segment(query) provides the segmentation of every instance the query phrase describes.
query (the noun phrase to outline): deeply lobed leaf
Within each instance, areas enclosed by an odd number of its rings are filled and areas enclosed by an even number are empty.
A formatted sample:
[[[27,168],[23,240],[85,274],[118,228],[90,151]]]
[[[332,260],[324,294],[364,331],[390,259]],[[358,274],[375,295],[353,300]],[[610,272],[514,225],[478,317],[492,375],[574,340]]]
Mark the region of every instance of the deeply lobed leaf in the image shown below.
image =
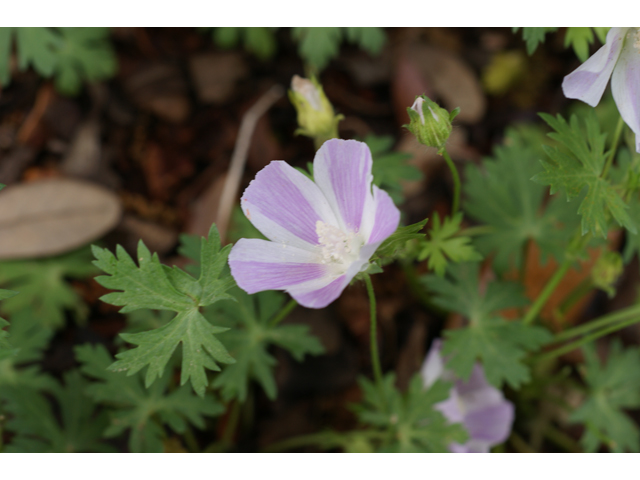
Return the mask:
[[[580,441],[588,452],[596,452],[603,441],[613,452],[631,451],[636,453],[640,448],[640,440],[639,429],[633,420],[624,413],[623,409],[637,409],[640,405],[640,371],[637,367],[640,362],[640,348],[634,347],[623,350],[619,341],[613,341],[606,364],[601,364],[594,346],[590,344],[583,346],[586,363],[585,380],[589,388],[589,397],[579,408],[572,413],[570,419],[575,422],[585,423],[587,429]]]
[[[601,134],[597,118],[591,110],[585,120],[586,128],[586,139],[578,124],[577,116],[573,115],[568,123],[560,114],[556,117],[542,113],[539,115],[556,131],[548,134],[564,148],[544,146],[549,159],[541,160],[545,171],[533,177],[533,180],[544,185],[550,185],[552,194],[561,189],[565,190],[568,202],[578,196],[583,189],[587,187],[587,193],[580,205],[578,213],[582,215],[582,231],[583,235],[590,231],[605,238],[608,230],[607,214],[609,214],[623,227],[634,233],[636,228],[627,211],[627,206],[615,188],[601,175],[606,161],[605,144],[605,134]]]
[[[162,265],[156,254],[152,255],[141,241],[138,247],[138,267],[122,247],[117,248],[117,258],[109,251],[94,246],[95,264],[109,275],[95,278],[102,286],[122,290],[102,296],[103,301],[123,307],[120,312],[128,312],[143,308],[175,311],[178,315],[168,323],[151,331],[121,334],[124,340],[139,347],[117,354],[117,360],[109,369],[116,371],[127,371],[130,376],[148,366],[145,381],[147,387],[163,374],[167,363],[178,346],[182,345],[181,385],[190,380],[198,395],[203,396],[208,382],[205,369],[220,371],[219,363],[232,364],[234,360],[215,336],[228,329],[211,325],[199,311],[200,307],[208,306],[220,300],[234,298],[224,292],[234,284],[226,264],[230,246],[221,249],[219,234],[214,224],[207,238],[200,241],[200,276],[197,280],[177,267],[171,268]]]
[[[506,382],[515,388],[530,380],[529,369],[522,361],[527,351],[534,351],[551,339],[550,333],[544,328],[522,324],[518,321],[507,321],[496,315],[498,311],[509,308],[522,306],[527,303],[520,285],[510,282],[496,281],[489,283],[484,294],[480,293],[478,278],[478,263],[453,265],[448,272],[449,278],[430,275],[421,278],[428,289],[435,293],[434,303],[448,311],[454,311],[462,314],[469,319],[469,325],[463,329],[445,331],[445,340],[442,353],[449,358],[447,365],[462,379],[466,380],[470,377],[475,361],[481,361],[488,381],[499,388]]]
[[[450,424],[441,413],[434,408],[436,404],[448,398],[451,384],[439,380],[426,390],[421,377],[418,373],[411,379],[408,390],[403,394],[395,386],[395,375],[392,373],[385,376],[380,386],[363,377],[358,380],[363,392],[363,402],[352,406],[361,423],[389,432],[379,447],[379,451],[413,453],[449,452],[448,446],[452,443],[464,443],[469,436],[461,424]]]
[[[270,322],[284,304],[284,294],[274,291],[266,291],[250,296],[239,290],[233,294],[239,301],[219,303],[217,309],[210,312],[224,318],[229,326],[234,328],[223,337],[223,342],[236,359],[236,363],[225,368],[214,380],[213,387],[220,388],[224,400],[236,398],[243,403],[246,399],[250,381],[255,380],[260,384],[269,398],[276,399],[277,391],[273,369],[276,363],[275,359],[269,352],[270,346],[278,346],[288,351],[296,360],[301,361],[305,355],[318,355],[324,352],[324,348],[317,338],[310,334],[308,325],[271,325]]]
[[[119,436],[122,432],[130,430],[129,447],[132,452],[163,452],[163,440],[168,437],[162,425],[166,424],[177,433],[184,433],[189,423],[200,429],[205,427],[204,416],[218,416],[225,408],[209,395],[202,398],[195,396],[189,387],[181,387],[172,391],[169,389],[170,377],[166,376],[147,389],[143,385],[142,375],[126,376],[111,372],[107,368],[113,359],[104,346],[87,344],[76,347],[76,357],[82,363],[81,372],[95,380],[86,389],[86,393],[95,401],[108,407],[110,420],[108,426],[102,432],[105,437]]]

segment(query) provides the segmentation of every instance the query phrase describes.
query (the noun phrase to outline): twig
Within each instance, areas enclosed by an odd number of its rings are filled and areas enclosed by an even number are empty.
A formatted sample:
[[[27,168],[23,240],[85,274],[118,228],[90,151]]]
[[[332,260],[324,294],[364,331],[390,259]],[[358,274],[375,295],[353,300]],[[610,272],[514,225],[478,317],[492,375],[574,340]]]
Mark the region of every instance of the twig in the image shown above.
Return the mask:
[[[232,156],[228,173],[220,199],[216,220],[217,227],[221,238],[225,239],[229,221],[236,198],[244,169],[252,135],[258,121],[274,103],[282,97],[284,93],[284,88],[279,85],[274,85],[246,112],[242,119],[238,136]]]

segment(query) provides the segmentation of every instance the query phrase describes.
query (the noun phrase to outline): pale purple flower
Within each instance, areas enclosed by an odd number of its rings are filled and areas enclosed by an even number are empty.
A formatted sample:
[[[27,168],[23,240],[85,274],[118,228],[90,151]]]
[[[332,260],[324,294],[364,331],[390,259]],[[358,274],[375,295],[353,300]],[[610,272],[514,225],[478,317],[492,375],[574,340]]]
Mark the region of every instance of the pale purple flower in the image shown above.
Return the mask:
[[[421,373],[426,387],[431,386],[439,378],[453,383],[448,399],[435,406],[451,423],[462,423],[469,434],[469,439],[464,445],[453,443],[449,446],[450,451],[456,453],[488,453],[490,448],[503,442],[507,439],[510,433],[514,417],[514,405],[503,397],[502,392],[487,382],[483,368],[479,363],[475,364],[468,382],[458,379],[453,372],[445,369],[443,359],[440,353],[442,344],[441,340],[437,339],[433,343],[422,367]]]
[[[640,29],[614,27],[608,32],[605,44],[585,62],[573,72],[565,77],[562,85],[563,91],[566,97],[580,100],[594,107],[599,103],[610,77],[613,97],[620,113],[626,123],[636,135],[636,149],[640,154]]]
[[[398,228],[400,213],[387,193],[372,185],[372,163],[371,152],[366,144],[358,141],[333,139],[324,143],[315,156],[313,166],[315,182],[283,161],[273,161],[258,173],[245,191],[241,200],[241,207],[247,217],[270,241],[258,239],[240,239],[232,249],[228,259],[232,274],[239,286],[249,294],[265,290],[285,290],[301,305],[311,308],[322,308],[334,301],[357,274],[367,268],[370,258],[381,243]]]

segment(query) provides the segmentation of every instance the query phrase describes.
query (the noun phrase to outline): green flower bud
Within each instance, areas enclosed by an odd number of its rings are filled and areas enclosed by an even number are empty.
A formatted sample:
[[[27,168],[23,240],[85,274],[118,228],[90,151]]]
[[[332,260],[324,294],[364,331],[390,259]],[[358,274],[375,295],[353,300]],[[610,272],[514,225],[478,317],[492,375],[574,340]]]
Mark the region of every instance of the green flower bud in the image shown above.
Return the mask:
[[[596,262],[592,270],[591,275],[594,286],[606,292],[611,299],[615,294],[615,290],[614,285],[623,271],[623,262],[619,252],[607,251],[600,256]]]
[[[343,119],[344,115],[335,115],[334,109],[324,93],[322,87],[315,78],[306,79],[294,74],[291,84],[291,90],[289,90],[289,97],[297,112],[298,123],[299,127],[295,133],[304,135],[314,139],[317,147],[321,146],[325,141],[334,138],[339,138],[337,128],[339,121]]]
[[[451,122],[458,114],[461,109],[457,108],[450,113],[425,96],[417,96],[413,105],[407,109],[410,119],[410,123],[404,126],[415,135],[419,142],[424,145],[437,148],[440,155],[443,151],[452,130]]]

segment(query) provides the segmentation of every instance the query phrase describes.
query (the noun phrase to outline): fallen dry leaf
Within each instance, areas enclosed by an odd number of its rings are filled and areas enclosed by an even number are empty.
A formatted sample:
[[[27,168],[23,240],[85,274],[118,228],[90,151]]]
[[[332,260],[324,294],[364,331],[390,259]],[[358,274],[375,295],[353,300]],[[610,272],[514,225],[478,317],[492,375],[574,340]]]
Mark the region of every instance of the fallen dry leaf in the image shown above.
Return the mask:
[[[100,237],[116,225],[121,215],[121,204],[116,195],[106,189],[90,183],[70,179],[56,178],[10,186],[0,192],[0,258],[17,258],[40,257],[58,254],[77,248]]]

